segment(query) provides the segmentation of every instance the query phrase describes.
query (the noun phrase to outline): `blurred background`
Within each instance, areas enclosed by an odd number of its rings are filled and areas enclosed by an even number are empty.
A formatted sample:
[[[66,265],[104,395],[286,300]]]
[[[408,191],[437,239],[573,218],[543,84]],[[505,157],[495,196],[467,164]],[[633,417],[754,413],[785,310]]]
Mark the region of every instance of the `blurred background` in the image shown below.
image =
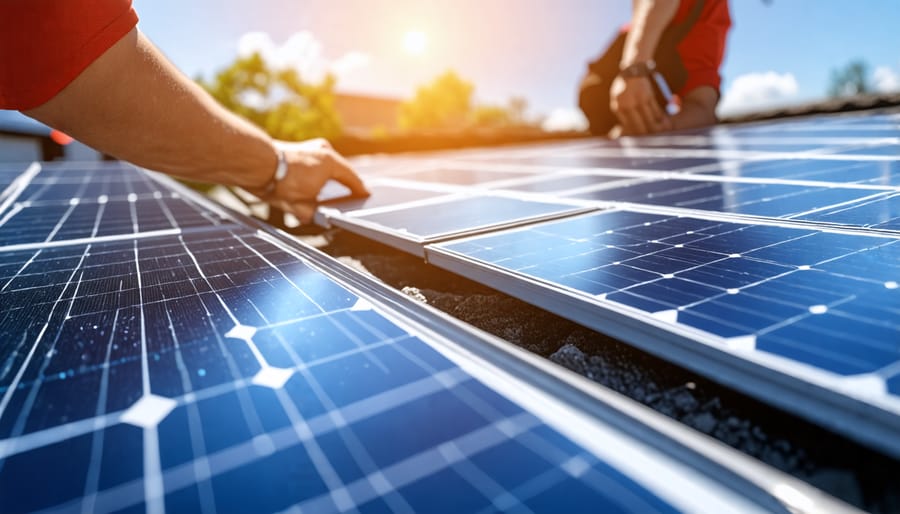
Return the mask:
[[[275,137],[288,140],[327,136],[344,153],[425,149],[579,135],[587,125],[577,106],[577,86],[588,62],[598,56],[630,15],[631,1],[621,0],[234,0],[134,0],[142,29],[184,73],[196,80],[226,106],[258,124]],[[719,116],[732,120],[762,112],[793,112],[819,103],[869,95],[881,98],[900,92],[900,30],[900,2],[893,0],[731,0],[732,25],[722,72],[723,82]],[[0,160],[24,160],[1,140],[30,131],[46,140],[37,158],[59,157],[50,150],[68,140],[13,113],[0,112]],[[76,144],[58,154],[90,155]]]

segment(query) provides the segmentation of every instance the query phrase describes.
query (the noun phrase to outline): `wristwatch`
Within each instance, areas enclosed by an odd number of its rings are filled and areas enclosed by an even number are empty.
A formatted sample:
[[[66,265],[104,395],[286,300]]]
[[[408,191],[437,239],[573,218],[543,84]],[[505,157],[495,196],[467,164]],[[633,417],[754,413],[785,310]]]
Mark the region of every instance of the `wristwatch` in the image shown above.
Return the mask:
[[[656,66],[655,61],[651,60],[639,62],[630,65],[620,70],[618,74],[619,77],[625,78],[650,77],[656,72]]]

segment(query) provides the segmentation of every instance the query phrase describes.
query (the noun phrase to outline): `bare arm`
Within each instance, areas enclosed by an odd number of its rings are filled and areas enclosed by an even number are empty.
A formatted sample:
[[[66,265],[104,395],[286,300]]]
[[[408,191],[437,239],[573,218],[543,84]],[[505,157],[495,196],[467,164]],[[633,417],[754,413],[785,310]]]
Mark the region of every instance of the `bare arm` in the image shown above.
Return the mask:
[[[93,63],[62,91],[46,103],[26,113],[101,151],[142,166],[189,179],[243,187],[260,194],[274,173],[277,163],[276,142],[258,128],[221,107],[199,87],[177,70],[138,30],[134,29]],[[287,155],[290,172],[266,200],[296,214],[307,222],[312,216],[316,194],[331,177],[345,184],[356,194],[366,194],[363,184],[342,158],[324,142],[312,146],[294,147]]]
[[[670,121],[655,100],[653,88],[648,77],[625,78],[617,77],[613,82],[611,88],[611,109],[622,125],[626,133],[640,135],[670,129]],[[620,65],[621,70],[633,64],[652,60],[661,36],[665,29],[676,13],[678,6],[678,0],[633,0],[633,13],[631,26],[627,35]]]
[[[678,0],[633,0],[632,19],[631,26],[627,35],[620,65],[624,68],[632,64],[653,59],[657,47],[662,34],[675,15],[679,4]]]

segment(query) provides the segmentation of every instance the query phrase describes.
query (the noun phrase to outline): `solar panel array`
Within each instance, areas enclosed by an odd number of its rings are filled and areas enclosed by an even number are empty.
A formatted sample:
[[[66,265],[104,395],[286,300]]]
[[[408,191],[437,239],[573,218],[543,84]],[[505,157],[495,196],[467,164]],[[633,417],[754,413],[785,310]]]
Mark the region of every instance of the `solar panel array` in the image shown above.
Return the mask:
[[[372,201],[330,205],[319,214],[318,223],[342,227],[423,256],[432,263],[491,286],[620,339],[887,452],[900,457],[900,139],[900,113],[870,113],[720,127],[688,133],[612,141],[587,140],[398,158],[371,158],[357,163],[376,193]],[[493,223],[468,223],[471,218]]]
[[[821,505],[776,473],[770,483],[740,477],[733,457],[723,465],[636,420],[655,418],[619,397],[573,385],[570,378],[434,313],[280,234],[229,213],[165,179],[121,164],[49,164],[29,166],[5,185],[0,213],[0,511],[293,512],[370,511],[602,511],[669,512],[706,509],[743,512],[783,510],[783,504]],[[679,439],[704,448],[705,440],[688,433]]]

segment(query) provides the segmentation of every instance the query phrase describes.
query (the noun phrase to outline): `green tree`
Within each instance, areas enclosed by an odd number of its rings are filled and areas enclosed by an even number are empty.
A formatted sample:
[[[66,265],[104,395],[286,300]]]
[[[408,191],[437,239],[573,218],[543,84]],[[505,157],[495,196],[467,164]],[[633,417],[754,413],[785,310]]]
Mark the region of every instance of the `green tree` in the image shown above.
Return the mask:
[[[342,130],[339,116],[335,107],[334,76],[328,75],[319,85],[304,82],[295,70],[289,69],[277,71],[270,68],[258,53],[248,57],[239,58],[226,68],[220,71],[209,82],[200,77],[197,82],[225,107],[259,126],[274,138],[285,140],[303,140],[315,137],[334,138],[340,135]]]
[[[483,105],[479,105],[474,108],[471,115],[471,124],[480,128],[502,128],[512,126],[510,113],[507,109],[501,106]]]
[[[458,129],[463,128],[468,124],[472,105],[472,98],[474,90],[473,84],[462,79],[454,71],[447,71],[429,84],[418,88],[415,97],[411,100],[401,105],[399,119],[401,128],[408,129]]]
[[[506,106],[496,105],[479,105],[474,108],[470,117],[472,126],[486,128],[500,128],[527,127],[531,125],[526,118],[527,100],[521,97],[513,96],[507,102]]]
[[[842,68],[832,70],[828,92],[828,96],[833,97],[852,96],[872,92],[873,89],[870,84],[868,77],[868,66],[866,62],[862,60],[855,60],[850,62]]]
[[[473,100],[474,87],[472,83],[460,78],[454,71],[447,71],[428,84],[419,88],[414,98],[401,105],[399,117],[399,127],[408,130],[439,130],[477,128],[490,128],[497,129],[529,126],[525,116],[527,101],[521,97],[511,97],[506,105],[474,105]]]

